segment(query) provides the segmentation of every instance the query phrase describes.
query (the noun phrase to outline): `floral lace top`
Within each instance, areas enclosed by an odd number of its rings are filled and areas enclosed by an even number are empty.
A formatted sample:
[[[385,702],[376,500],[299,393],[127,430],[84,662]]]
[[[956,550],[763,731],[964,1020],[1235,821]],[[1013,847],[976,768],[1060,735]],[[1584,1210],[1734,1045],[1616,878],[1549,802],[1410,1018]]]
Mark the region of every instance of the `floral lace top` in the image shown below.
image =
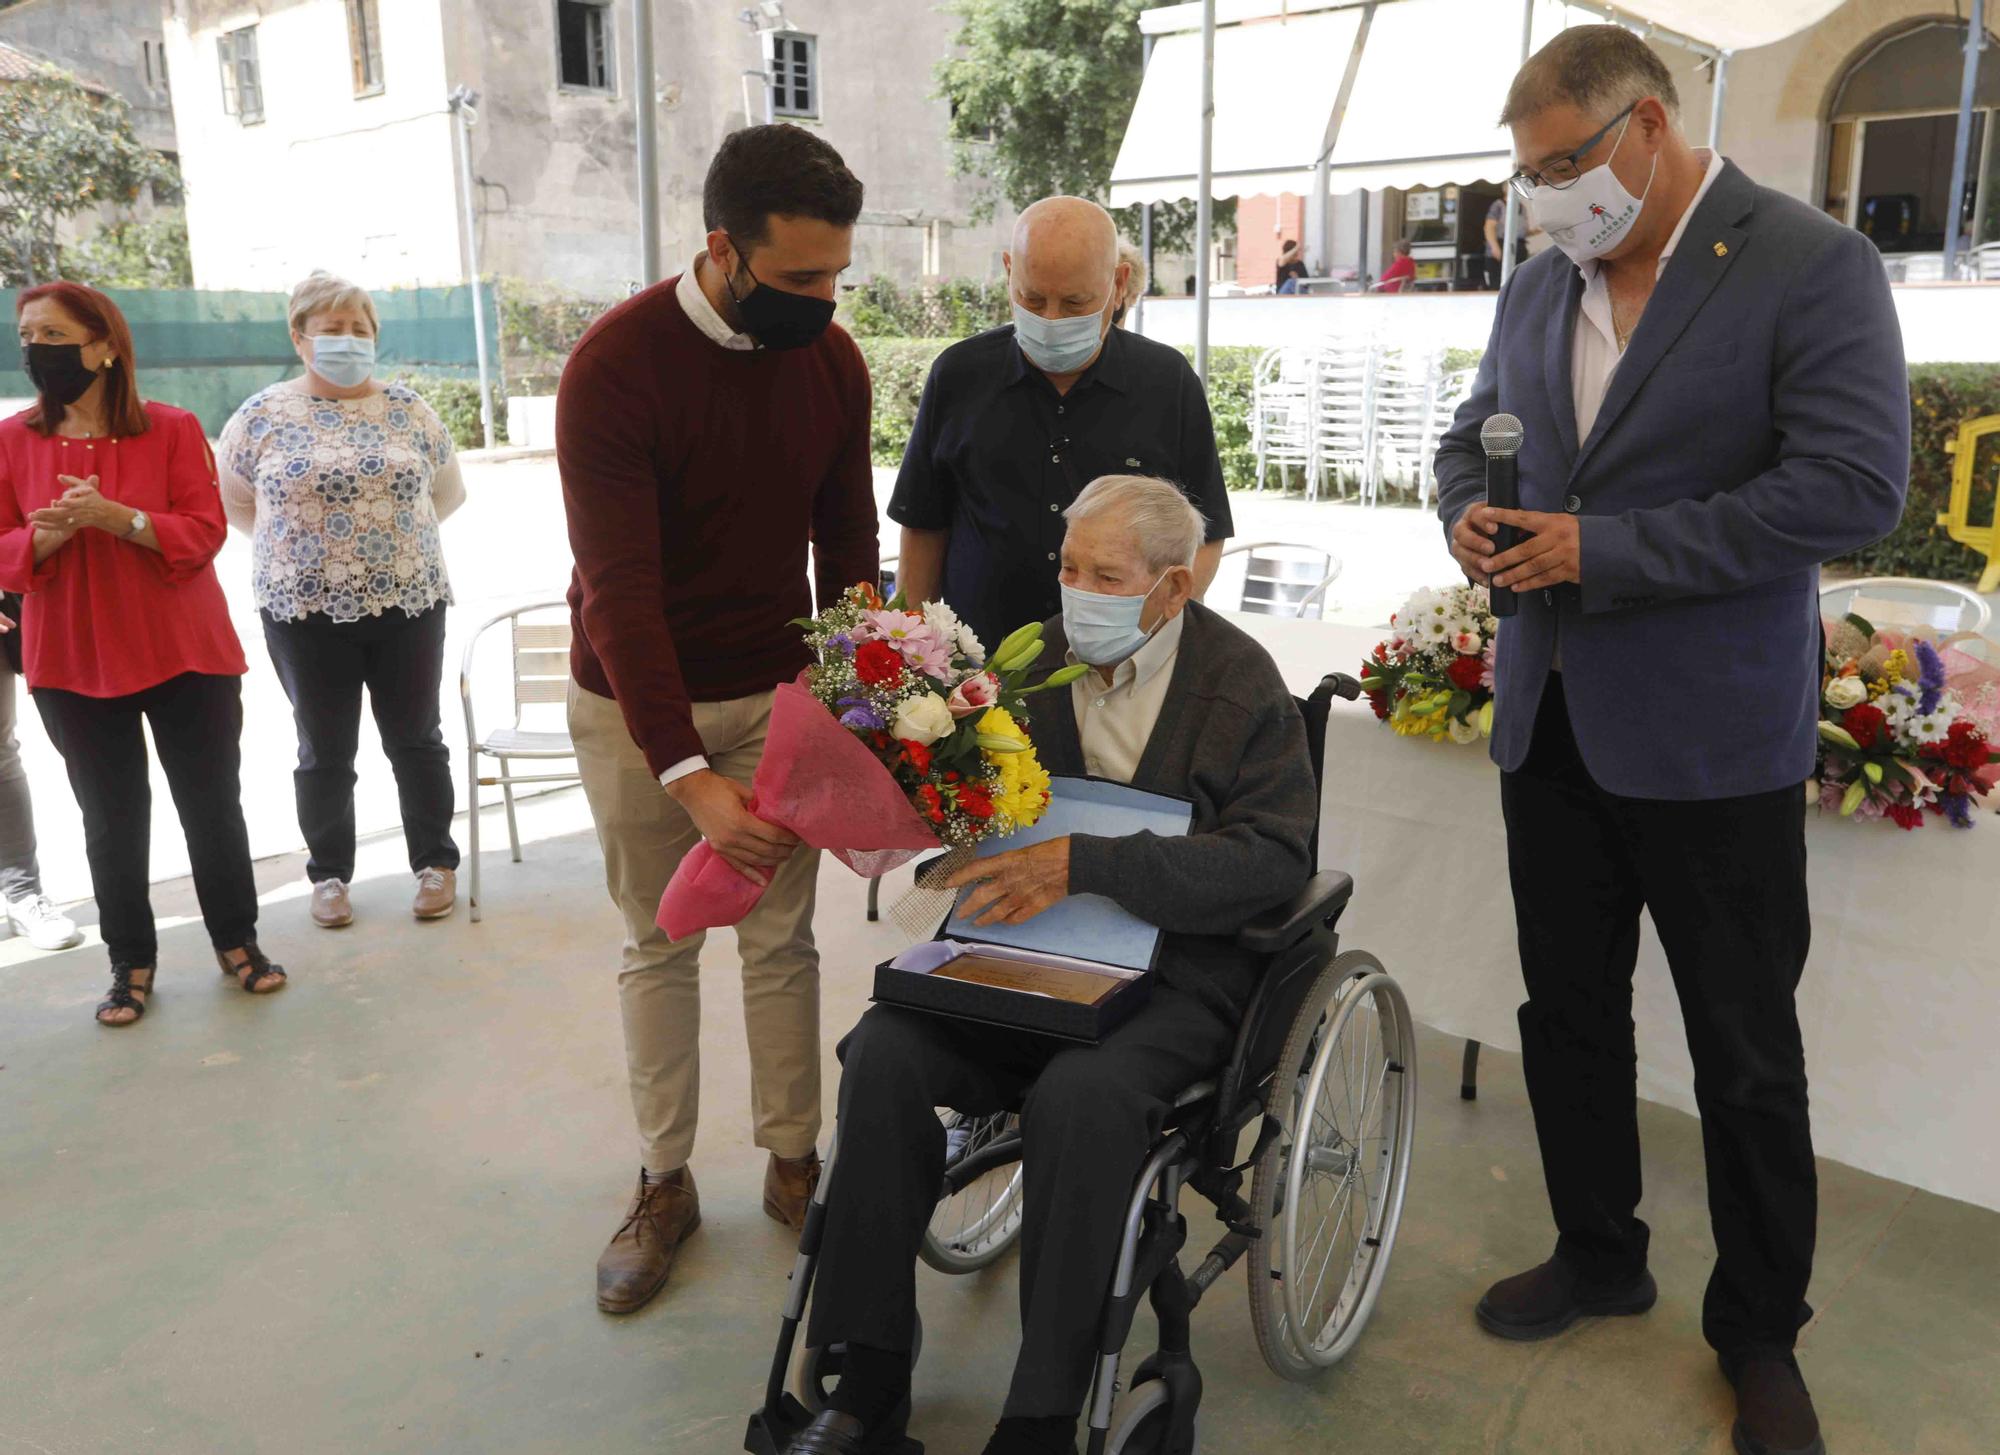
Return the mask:
[[[334,622],[353,622],[397,607],[413,615],[452,599],[439,542],[439,522],[463,501],[464,491],[449,435],[432,409],[406,385],[392,384],[381,392],[350,400],[320,399],[283,385],[268,387],[242,404],[224,428],[218,447],[223,502],[232,524],[253,534],[253,596],[257,607],[279,621],[323,614]]]

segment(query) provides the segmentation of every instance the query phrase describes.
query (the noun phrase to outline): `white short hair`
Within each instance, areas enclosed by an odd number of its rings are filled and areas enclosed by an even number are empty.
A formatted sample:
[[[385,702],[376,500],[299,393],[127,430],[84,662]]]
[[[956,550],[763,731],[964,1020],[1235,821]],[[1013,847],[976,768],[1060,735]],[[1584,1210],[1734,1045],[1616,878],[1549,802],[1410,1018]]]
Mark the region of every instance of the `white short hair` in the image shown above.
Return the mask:
[[[1175,566],[1191,567],[1206,533],[1206,519],[1176,485],[1158,478],[1134,475],[1107,475],[1092,481],[1063,514],[1071,522],[1117,513],[1135,533],[1141,557],[1149,570],[1164,571]]]

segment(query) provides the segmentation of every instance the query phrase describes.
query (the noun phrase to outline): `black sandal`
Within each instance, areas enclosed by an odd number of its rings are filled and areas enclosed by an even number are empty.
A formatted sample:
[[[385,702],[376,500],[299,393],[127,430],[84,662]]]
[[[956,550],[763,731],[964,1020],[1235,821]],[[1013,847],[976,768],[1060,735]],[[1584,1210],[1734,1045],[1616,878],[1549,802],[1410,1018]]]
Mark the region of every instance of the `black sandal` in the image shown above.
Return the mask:
[[[112,968],[113,984],[111,992],[96,1006],[95,1017],[100,1025],[115,1028],[136,1024],[144,1015],[152,992],[155,967],[148,965],[127,965],[114,962]],[[106,1020],[106,1012],[131,1009],[134,1013],[130,1020]],[[132,977],[141,971],[149,977],[145,983],[134,985]]]
[[[217,961],[223,974],[235,980],[246,993],[261,993],[258,988],[267,981],[274,979],[279,982],[279,988],[288,982],[288,977],[283,967],[269,960],[254,940],[237,948],[244,954],[247,974],[240,973],[240,968],[228,957],[237,951],[216,951]]]

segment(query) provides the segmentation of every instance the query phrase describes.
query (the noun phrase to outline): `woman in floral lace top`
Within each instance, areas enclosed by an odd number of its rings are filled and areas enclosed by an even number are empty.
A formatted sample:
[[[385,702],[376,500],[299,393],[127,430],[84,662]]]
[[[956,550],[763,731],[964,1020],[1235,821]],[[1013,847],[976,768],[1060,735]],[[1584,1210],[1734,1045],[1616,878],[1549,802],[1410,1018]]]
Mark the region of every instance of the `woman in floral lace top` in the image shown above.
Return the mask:
[[[223,500],[229,520],[253,537],[253,590],[273,663],[293,705],[301,742],[295,784],[300,825],[308,846],[313,920],[330,929],[352,922],[349,890],[355,858],[354,767],[364,686],[397,782],[411,867],[418,881],[414,911],[420,918],[441,918],[453,910],[458,851],[449,831],[455,802],[439,704],[450,588],[439,542],[439,522],[465,499],[448,431],[414,390],[373,378],[378,317],[367,292],[321,271],[297,287],[291,299],[289,325],[306,373],[250,397],[225,426],[218,448]]]

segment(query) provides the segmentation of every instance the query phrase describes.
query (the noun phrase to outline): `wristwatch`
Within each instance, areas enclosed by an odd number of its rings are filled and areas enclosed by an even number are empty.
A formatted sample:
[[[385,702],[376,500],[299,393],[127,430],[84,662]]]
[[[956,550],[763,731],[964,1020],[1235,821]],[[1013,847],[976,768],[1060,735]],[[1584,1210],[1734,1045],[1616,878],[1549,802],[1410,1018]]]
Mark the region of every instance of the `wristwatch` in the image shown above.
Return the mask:
[[[123,537],[128,540],[133,539],[146,531],[150,524],[150,519],[146,512],[135,509],[130,523]]]

